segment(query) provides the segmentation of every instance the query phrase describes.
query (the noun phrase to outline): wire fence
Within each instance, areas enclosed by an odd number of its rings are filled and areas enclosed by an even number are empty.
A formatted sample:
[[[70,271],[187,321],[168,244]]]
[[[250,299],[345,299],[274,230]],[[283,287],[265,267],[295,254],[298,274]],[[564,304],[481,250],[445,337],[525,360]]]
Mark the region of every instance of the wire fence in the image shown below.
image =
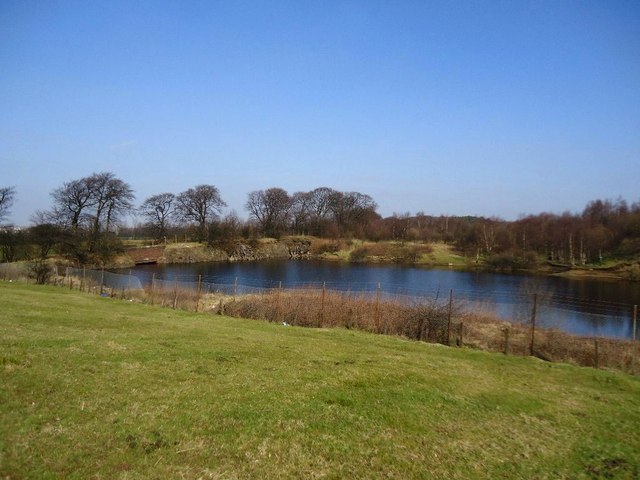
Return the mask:
[[[130,271],[126,274],[97,270],[52,266],[48,283],[110,297],[132,300],[171,308],[213,313],[307,327],[339,327],[400,336],[421,341],[435,342],[453,346],[464,346],[516,355],[529,355],[550,361],[564,361],[584,366],[613,368],[640,376],[640,343],[637,339],[637,306],[611,302],[556,296],[543,292],[533,294],[494,292],[488,297],[472,291],[459,290],[403,291],[392,293],[383,290],[380,284],[339,285],[320,282],[284,286],[280,281],[260,286],[241,283],[236,279],[231,283],[219,283],[202,276],[175,276],[171,278],[140,278]],[[605,315],[631,309],[633,313],[632,340],[573,335],[556,328],[549,328],[540,315],[547,309],[569,309],[586,306]],[[0,264],[0,280],[27,280],[31,277],[28,265]],[[508,321],[497,316],[490,305],[496,299],[516,305],[521,313]]]

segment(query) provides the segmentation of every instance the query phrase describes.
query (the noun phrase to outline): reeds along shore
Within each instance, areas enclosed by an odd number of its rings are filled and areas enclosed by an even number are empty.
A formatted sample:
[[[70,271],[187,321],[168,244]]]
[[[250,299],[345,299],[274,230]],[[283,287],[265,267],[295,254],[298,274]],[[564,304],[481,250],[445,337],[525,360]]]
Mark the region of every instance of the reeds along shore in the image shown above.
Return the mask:
[[[356,329],[373,333],[402,336],[409,339],[453,346],[462,346],[512,355],[533,356],[545,361],[566,362],[587,367],[614,369],[640,376],[640,341],[576,336],[554,329],[537,328],[529,322],[513,323],[500,318],[476,304],[447,298],[438,300],[384,294],[380,292],[356,292],[328,290],[323,287],[303,288],[276,288],[264,289],[233,285],[222,285],[158,280],[144,288],[130,288],[125,275],[120,288],[106,288],[98,277],[107,273],[95,272],[91,275],[77,276],[53,276],[50,282],[69,288],[166,307],[233,316],[304,327]]]

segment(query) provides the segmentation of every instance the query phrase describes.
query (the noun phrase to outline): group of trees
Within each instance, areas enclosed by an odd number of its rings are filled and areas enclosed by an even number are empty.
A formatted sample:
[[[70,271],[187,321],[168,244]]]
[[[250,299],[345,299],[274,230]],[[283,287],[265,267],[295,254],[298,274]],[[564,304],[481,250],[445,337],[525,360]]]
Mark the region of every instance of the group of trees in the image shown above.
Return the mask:
[[[285,190],[277,187],[253,191],[248,194],[245,206],[250,218],[245,223],[233,212],[222,217],[222,207],[226,206],[215,186],[201,185],[178,195],[163,193],[151,196],[143,202],[138,212],[144,220],[144,225],[149,234],[161,239],[166,237],[171,232],[178,230],[182,233],[192,225],[191,236],[198,240],[212,242],[231,235],[279,237],[284,234],[311,234],[321,236],[361,235],[369,221],[380,218],[375,211],[377,206],[370,196],[356,192],[342,192],[325,187],[306,192],[298,192],[291,195]]]
[[[122,248],[118,238],[121,222],[127,215],[135,215],[143,220],[144,235],[165,241],[173,235],[211,243],[229,240],[238,236],[250,237],[265,236],[276,237],[292,233],[334,237],[343,236],[366,236],[367,227],[372,221],[380,219],[375,201],[368,195],[357,192],[343,192],[324,187],[291,195],[283,189],[277,187],[249,192],[245,206],[250,218],[243,222],[234,211],[223,217],[223,209],[226,205],[216,186],[203,184],[177,194],[166,192],[147,197],[137,209],[133,203],[135,197],[130,185],[109,172],[102,172],[66,182],[51,193],[52,209],[36,212],[33,218],[34,226],[26,231],[4,228],[0,242],[4,260],[13,260],[20,256],[19,248],[29,244],[41,256],[45,256],[54,248],[80,262],[86,262],[94,255],[105,259]],[[6,216],[16,194],[13,188],[6,187],[0,190],[0,221]]]
[[[376,213],[377,203],[368,195],[357,192],[341,192],[323,186],[308,192],[297,192],[291,195],[281,188],[254,191],[249,193],[246,207],[252,218],[258,222],[261,231],[268,236],[278,236],[284,233],[311,234],[321,236],[360,236],[370,221],[381,217]]]
[[[26,231],[4,228],[0,244],[4,260],[11,260],[21,256],[32,256],[45,257],[55,246],[61,252],[83,262],[91,255],[97,255],[108,258],[119,243],[116,238],[117,226],[122,218],[133,210],[134,195],[130,186],[110,172],[95,174],[65,183],[51,193],[53,207],[49,210],[36,212],[33,218],[34,225]]]
[[[600,262],[606,257],[640,255],[640,203],[628,205],[626,201],[620,199],[615,201],[607,200],[596,200],[589,203],[581,213],[564,213],[560,214],[544,213],[523,217],[515,221],[507,221],[497,218],[442,216],[429,216],[422,213],[413,216],[409,214],[397,215],[380,220],[371,230],[375,239],[389,238],[404,241],[408,240],[441,241],[455,245],[469,256],[493,258],[497,261],[513,262],[526,266],[540,256],[551,262],[574,265]]]
[[[277,237],[287,234],[299,234],[333,238],[348,237],[377,240],[444,242],[455,245],[468,256],[483,257],[501,261],[508,259],[524,264],[542,255],[552,262],[568,264],[584,264],[600,261],[609,255],[640,255],[640,203],[629,205],[623,200],[597,200],[589,203],[581,213],[541,214],[524,217],[515,221],[469,216],[430,216],[421,212],[414,215],[407,213],[384,218],[376,213],[377,203],[368,195],[357,192],[342,192],[326,187],[291,194],[279,187],[249,192],[245,206],[249,219],[243,222],[234,211],[223,216],[225,204],[216,186],[203,184],[177,194],[166,192],[149,196],[136,209],[132,187],[112,173],[102,172],[66,182],[51,193],[52,205],[50,210],[36,212],[33,218],[34,225],[26,230],[0,228],[0,252],[5,262],[25,256],[28,248],[32,255],[45,257],[54,249],[82,263],[97,257],[105,259],[122,248],[117,235],[132,228],[121,229],[122,220],[130,214],[142,219],[143,235],[163,240],[173,236],[211,243],[232,240],[240,235],[246,238],[261,236]],[[5,220],[15,198],[15,188],[0,187],[0,223]]]
[[[169,232],[176,224],[186,224],[193,223],[197,226],[196,231],[197,240],[208,240],[213,223],[217,220],[226,204],[222,199],[217,188],[211,185],[200,185],[182,192],[178,195],[168,192],[154,195],[146,199],[139,208],[138,212],[145,220],[145,224],[150,234],[159,239],[166,239]]]

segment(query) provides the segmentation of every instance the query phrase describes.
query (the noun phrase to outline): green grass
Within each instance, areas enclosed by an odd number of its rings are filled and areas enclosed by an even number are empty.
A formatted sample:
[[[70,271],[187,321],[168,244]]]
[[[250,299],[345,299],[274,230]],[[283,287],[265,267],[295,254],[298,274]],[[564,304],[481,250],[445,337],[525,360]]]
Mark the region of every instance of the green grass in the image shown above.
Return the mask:
[[[439,242],[437,243],[429,243],[429,245],[432,249],[432,253],[424,256],[422,263],[427,264],[440,265],[469,266],[475,261],[465,257],[455,252],[455,250],[452,245]]]
[[[426,478],[578,478],[638,478],[640,461],[640,380],[626,375],[535,360],[420,343],[340,329],[328,330],[295,328],[260,322],[176,311],[72,292],[64,289],[0,282],[0,478]]]

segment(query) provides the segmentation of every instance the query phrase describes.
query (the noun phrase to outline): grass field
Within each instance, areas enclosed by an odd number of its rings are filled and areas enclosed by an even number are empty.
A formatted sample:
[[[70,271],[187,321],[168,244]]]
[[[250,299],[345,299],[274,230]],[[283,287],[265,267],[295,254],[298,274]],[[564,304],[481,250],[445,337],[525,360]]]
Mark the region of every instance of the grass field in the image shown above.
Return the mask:
[[[49,287],[0,282],[0,478],[229,478],[509,478],[603,478],[636,479],[640,474],[640,380],[623,374],[463,349],[458,349],[341,329],[308,329],[164,309]]]

